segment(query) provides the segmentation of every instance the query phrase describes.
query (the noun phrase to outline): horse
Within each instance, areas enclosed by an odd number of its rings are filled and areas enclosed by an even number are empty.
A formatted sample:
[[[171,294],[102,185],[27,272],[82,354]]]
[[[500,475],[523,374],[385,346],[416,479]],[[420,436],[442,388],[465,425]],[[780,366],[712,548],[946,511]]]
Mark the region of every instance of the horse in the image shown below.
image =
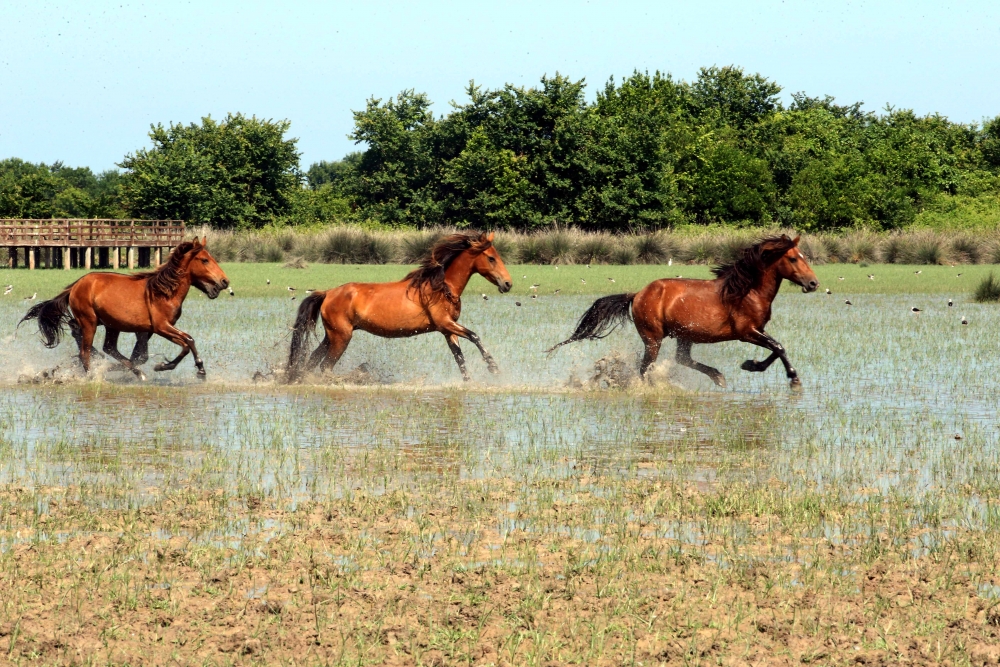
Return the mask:
[[[407,337],[432,332],[443,334],[465,381],[470,379],[458,338],[466,338],[478,348],[491,373],[499,373],[498,366],[476,333],[458,323],[461,310],[461,296],[472,275],[477,273],[496,286],[501,294],[511,290],[512,280],[493,242],[494,234],[457,233],[445,237],[435,243],[418,268],[399,281],[384,283],[348,283],[327,291],[315,291],[301,302],[294,325],[286,374],[287,382],[293,382],[322,361],[322,371],[332,368],[345,352],[356,329],[387,338]],[[304,349],[321,315],[326,337],[303,364]]]
[[[206,374],[203,362],[190,335],[174,326],[181,315],[183,302],[192,285],[214,300],[229,284],[228,278],[206,248],[207,238],[179,243],[165,263],[155,270],[126,275],[108,272],[91,272],[70,285],[55,297],[32,307],[18,324],[36,319],[45,345],[51,349],[59,345],[64,325],[68,325],[79,347],[79,357],[85,373],[90,371],[91,353],[100,354],[92,346],[97,327],[103,325],[106,331],[103,350],[142,380],[147,379],[139,367],[148,360],[147,346],[150,336],[157,334],[181,347],[181,352],[173,361],[155,365],[154,371],[173,370],[189,352],[193,353],[198,377],[204,379]],[[120,332],[136,333],[137,342],[131,358],[125,358],[116,347]]]
[[[742,371],[763,372],[777,359],[781,360],[792,387],[799,386],[801,382],[782,345],[763,330],[771,317],[771,307],[784,279],[796,283],[805,293],[815,291],[820,283],[798,246],[799,239],[781,235],[766,238],[742,250],[735,261],[713,268],[715,280],[681,279],[663,279],[652,282],[639,292],[607,296],[599,299],[584,313],[571,337],[549,349],[548,354],[562,346],[576,341],[602,339],[628,320],[633,321],[646,349],[640,367],[641,376],[656,361],[663,337],[677,338],[676,363],[704,373],[720,387],[726,387],[725,376],[715,368],[694,361],[691,356],[692,345],[737,340],[767,349],[771,354],[763,361],[748,360],[741,365]]]

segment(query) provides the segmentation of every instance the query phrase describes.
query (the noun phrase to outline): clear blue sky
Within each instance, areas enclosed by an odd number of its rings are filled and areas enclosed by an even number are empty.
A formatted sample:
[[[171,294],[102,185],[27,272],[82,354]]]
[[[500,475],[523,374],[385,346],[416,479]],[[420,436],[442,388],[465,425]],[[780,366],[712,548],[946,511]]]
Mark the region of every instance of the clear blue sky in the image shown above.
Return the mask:
[[[182,2],[0,2],[0,156],[107,169],[137,148],[147,146],[150,123],[193,122],[208,114],[218,118],[230,111],[292,121],[291,134],[299,139],[303,167],[321,159],[338,159],[350,150],[351,110],[361,109],[369,96],[386,98],[408,87],[428,93],[438,114],[447,112],[449,100],[460,100],[470,78],[488,87],[534,84],[546,72],[587,79],[591,96],[611,76],[621,77],[637,69],[660,70],[690,80],[701,66],[734,64],[776,80],[787,94],[801,90],[813,95],[831,94],[844,103],[863,100],[868,110],[891,104],[924,113],[939,112],[957,121],[970,122],[1000,114],[1000,2],[779,2],[703,0],[696,2],[447,2],[436,0],[417,2]]]

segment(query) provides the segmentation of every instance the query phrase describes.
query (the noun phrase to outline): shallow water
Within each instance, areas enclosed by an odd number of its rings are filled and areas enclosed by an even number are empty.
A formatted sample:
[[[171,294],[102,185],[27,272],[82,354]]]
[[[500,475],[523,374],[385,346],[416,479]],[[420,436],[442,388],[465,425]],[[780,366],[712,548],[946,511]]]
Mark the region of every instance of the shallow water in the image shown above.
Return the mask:
[[[779,362],[762,375],[738,370],[744,358],[764,358],[764,351],[739,343],[694,347],[694,357],[725,372],[730,386],[722,391],[699,373],[670,365],[673,344],[666,344],[655,385],[625,390],[573,390],[571,379],[589,380],[596,360],[616,353],[634,367],[642,348],[633,329],[620,330],[606,340],[566,346],[547,358],[544,349],[566,337],[593,297],[514,297],[466,298],[461,322],[478,332],[503,371],[490,376],[474,346],[463,344],[473,383],[463,384],[448,348],[439,334],[389,341],[358,332],[337,369],[344,374],[364,363],[378,383],[363,387],[284,387],[251,379],[282,365],[297,301],[191,296],[179,325],[195,337],[209,370],[208,382],[197,381],[190,357],[171,373],[153,374],[152,364],[177,349],[159,338],[151,342],[150,380],[142,386],[121,370],[98,369],[101,382],[34,385],[17,382],[56,367],[66,376],[75,366],[72,338],[53,351],[43,348],[32,325],[12,334],[25,306],[0,302],[0,332],[7,336],[0,358],[4,386],[0,401],[0,482],[56,485],[108,478],[125,484],[141,497],[144,488],[183,483],[193,474],[216,475],[220,484],[248,484],[273,492],[312,493],[319,487],[344,487],[357,474],[337,466],[346,454],[378,450],[381,464],[402,456],[406,467],[434,474],[486,475],[500,459],[520,465],[515,475],[560,474],[587,464],[597,473],[650,474],[641,464],[646,455],[680,461],[673,471],[657,467],[652,474],[681,474],[701,481],[714,479],[721,462],[751,459],[755,473],[822,487],[932,489],[963,482],[990,483],[986,472],[999,470],[997,432],[1000,321],[989,307],[963,303],[949,309],[943,296],[805,295],[790,292],[778,298],[769,332],[785,345],[804,382],[802,391],[790,391]],[[133,337],[123,334],[121,347],[127,355]]]

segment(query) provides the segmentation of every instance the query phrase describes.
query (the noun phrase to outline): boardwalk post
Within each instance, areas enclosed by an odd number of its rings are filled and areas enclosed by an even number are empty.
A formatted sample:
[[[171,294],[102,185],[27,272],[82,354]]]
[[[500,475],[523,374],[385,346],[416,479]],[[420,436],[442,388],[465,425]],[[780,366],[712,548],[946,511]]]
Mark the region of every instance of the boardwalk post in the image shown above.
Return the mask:
[[[119,247],[115,246],[108,249],[111,256],[112,269],[116,270],[119,268],[119,264],[120,256]]]
[[[64,270],[70,270],[71,266],[70,247],[62,247],[63,261],[63,266]]]
[[[84,249],[84,268],[89,271],[92,267],[92,248],[89,246]]]
[[[28,262],[29,270],[34,270],[36,267],[36,260],[37,248],[30,247],[26,249],[26,253],[28,256]]]
[[[136,268],[136,248],[133,246],[129,246],[127,249],[127,253],[128,269],[132,270]]]
[[[17,247],[9,247],[8,250],[8,267],[12,269],[16,269],[18,262],[18,251]]]
[[[154,268],[160,266],[161,262],[161,248],[156,246],[155,250],[155,254],[154,258],[155,266]]]

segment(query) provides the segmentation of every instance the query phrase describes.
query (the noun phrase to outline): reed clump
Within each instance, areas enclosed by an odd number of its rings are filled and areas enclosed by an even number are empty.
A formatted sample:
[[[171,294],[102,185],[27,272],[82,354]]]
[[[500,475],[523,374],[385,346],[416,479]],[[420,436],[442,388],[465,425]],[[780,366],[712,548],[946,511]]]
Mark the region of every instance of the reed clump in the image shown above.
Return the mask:
[[[997,280],[991,271],[979,284],[974,291],[974,300],[979,303],[995,303],[1000,302],[1000,280]]]
[[[505,260],[512,263],[552,265],[567,264],[664,264],[670,262],[712,265],[732,261],[743,247],[768,234],[795,233],[792,229],[682,229],[620,235],[571,228],[530,233],[497,232],[495,242]],[[461,230],[443,227],[420,230],[374,230],[345,225],[321,229],[265,231],[218,231],[206,228],[199,232],[208,236],[211,249],[218,259],[229,262],[285,262],[300,256],[309,262],[359,264],[416,263],[440,237]],[[802,235],[800,247],[811,263],[873,263],[934,265],[1000,263],[1000,234],[917,230],[882,233],[866,230]]]

